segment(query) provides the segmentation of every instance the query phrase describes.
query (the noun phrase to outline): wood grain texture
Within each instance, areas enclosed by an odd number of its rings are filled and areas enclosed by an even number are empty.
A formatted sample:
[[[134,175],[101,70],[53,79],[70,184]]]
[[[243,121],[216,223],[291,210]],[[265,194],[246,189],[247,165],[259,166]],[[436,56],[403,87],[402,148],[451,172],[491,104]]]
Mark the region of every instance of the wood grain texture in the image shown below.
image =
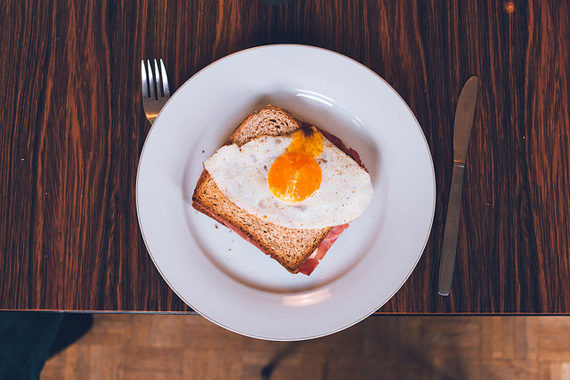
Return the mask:
[[[224,330],[202,318],[187,316],[109,315],[95,315],[93,328],[76,343],[47,361],[41,376],[42,380],[93,379],[261,379],[261,370],[276,357],[280,357],[270,379],[382,379],[485,380],[492,379],[567,380],[570,375],[570,317],[525,316],[509,317],[406,317],[382,316],[372,317],[344,331],[327,337],[301,342],[268,342],[245,337]],[[528,340],[529,331],[536,335]]]
[[[257,1],[220,0],[216,1],[7,1],[0,2],[0,170],[0,309],[179,311],[188,310],[160,278],[146,252],[138,229],[135,206],[135,178],[138,159],[148,128],[140,102],[139,59],[149,57],[164,57],[173,89],[209,63],[232,52],[257,45],[288,42],[315,45],[339,52],[365,64],[388,81],[404,98],[420,122],[433,155],[438,190],[436,215],[431,235],[422,260],[401,290],[380,310],[384,312],[425,313],[570,313],[570,177],[569,52],[570,34],[568,1],[514,1],[511,6],[499,1],[426,1],[392,2],[377,0],[294,0],[281,6],[269,6]],[[456,270],[450,298],[436,296],[437,272],[451,175],[453,116],[458,93],[469,75],[478,75],[481,84],[466,169]]]

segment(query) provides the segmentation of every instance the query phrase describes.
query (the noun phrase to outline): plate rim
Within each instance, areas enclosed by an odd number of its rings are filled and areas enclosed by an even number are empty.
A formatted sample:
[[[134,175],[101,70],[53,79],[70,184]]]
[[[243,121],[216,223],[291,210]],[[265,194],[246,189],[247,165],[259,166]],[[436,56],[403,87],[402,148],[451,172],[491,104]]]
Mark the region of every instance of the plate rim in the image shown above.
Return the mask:
[[[301,341],[314,339],[334,334],[355,325],[373,314],[395,296],[395,295],[407,281],[416,268],[424,253],[432,231],[435,216],[437,195],[436,179],[432,153],[423,129],[416,116],[407,103],[402,97],[388,82],[372,69],[356,60],[338,52],[313,45],[285,43],[287,44],[270,44],[256,46],[240,50],[224,56],[210,63],[189,77],[169,98],[148,130],[138,159],[135,189],[135,199],[138,228],[144,243],[145,248],[153,263],[155,268],[172,291],[188,306],[194,311],[211,322],[225,329],[247,337],[271,341]],[[176,290],[163,273],[149,247],[142,225],[139,200],[141,163],[150,136],[155,129],[156,121],[160,119],[162,112],[178,92],[191,83],[194,78],[215,64],[228,59],[236,55],[243,54],[255,50],[276,48],[289,47],[304,49],[318,50],[326,54],[332,54],[348,60],[372,74],[389,88],[403,104],[407,110],[411,114],[427,150],[431,172],[433,195],[431,206],[431,216],[429,226],[421,250],[409,272],[390,295],[370,312],[351,322],[328,332],[307,336],[283,338],[278,338],[253,334],[235,329],[219,322],[201,312]]]

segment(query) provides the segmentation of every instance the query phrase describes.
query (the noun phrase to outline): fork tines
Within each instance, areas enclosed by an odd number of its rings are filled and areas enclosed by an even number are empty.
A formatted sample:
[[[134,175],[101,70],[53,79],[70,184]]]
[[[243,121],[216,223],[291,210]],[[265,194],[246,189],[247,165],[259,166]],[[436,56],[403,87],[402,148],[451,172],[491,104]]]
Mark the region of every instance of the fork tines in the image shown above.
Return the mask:
[[[165,67],[162,59],[159,59],[160,65],[160,69],[156,59],[152,59],[154,65],[151,64],[151,60],[147,58],[145,66],[145,60],[141,60],[142,95],[144,97],[156,99],[167,97],[170,95],[167,75]]]

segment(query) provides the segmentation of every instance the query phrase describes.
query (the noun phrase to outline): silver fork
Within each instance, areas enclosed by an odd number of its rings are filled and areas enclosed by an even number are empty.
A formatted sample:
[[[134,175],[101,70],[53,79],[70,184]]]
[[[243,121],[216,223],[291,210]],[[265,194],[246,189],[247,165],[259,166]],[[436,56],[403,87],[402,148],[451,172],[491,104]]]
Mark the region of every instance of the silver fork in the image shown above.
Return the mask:
[[[143,101],[143,106],[147,119],[150,121],[151,125],[158,115],[160,111],[169,98],[170,94],[168,80],[165,67],[162,59],[159,59],[160,65],[160,70],[156,59],[154,59],[154,68],[151,64],[151,60],[147,59],[145,69],[145,61],[141,60],[142,97]]]

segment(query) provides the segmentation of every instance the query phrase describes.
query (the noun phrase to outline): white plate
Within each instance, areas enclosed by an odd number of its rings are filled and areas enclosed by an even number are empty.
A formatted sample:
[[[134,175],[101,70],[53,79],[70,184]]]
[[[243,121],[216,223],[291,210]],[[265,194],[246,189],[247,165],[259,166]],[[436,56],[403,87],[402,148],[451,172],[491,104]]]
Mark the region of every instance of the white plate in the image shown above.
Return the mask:
[[[320,337],[348,327],[368,316],[390,299],[408,278],[420,258],[428,238],[435,209],[435,176],[429,148],[417,120],[400,96],[380,77],[364,66],[340,54],[314,47],[295,45],[272,45],[245,50],[216,61],[192,77],[173,95],[151,127],[140,158],[136,191],[139,222],[148,251],[161,275],[177,295],[195,310],[213,322],[235,332],[257,338],[276,340],[296,340]],[[238,235],[191,208],[191,196],[202,168],[202,162],[220,147],[235,128],[249,113],[268,103],[290,110],[299,118],[313,123],[338,136],[349,146],[357,150],[371,174],[375,195],[369,207],[340,237],[311,276],[293,275]]]

